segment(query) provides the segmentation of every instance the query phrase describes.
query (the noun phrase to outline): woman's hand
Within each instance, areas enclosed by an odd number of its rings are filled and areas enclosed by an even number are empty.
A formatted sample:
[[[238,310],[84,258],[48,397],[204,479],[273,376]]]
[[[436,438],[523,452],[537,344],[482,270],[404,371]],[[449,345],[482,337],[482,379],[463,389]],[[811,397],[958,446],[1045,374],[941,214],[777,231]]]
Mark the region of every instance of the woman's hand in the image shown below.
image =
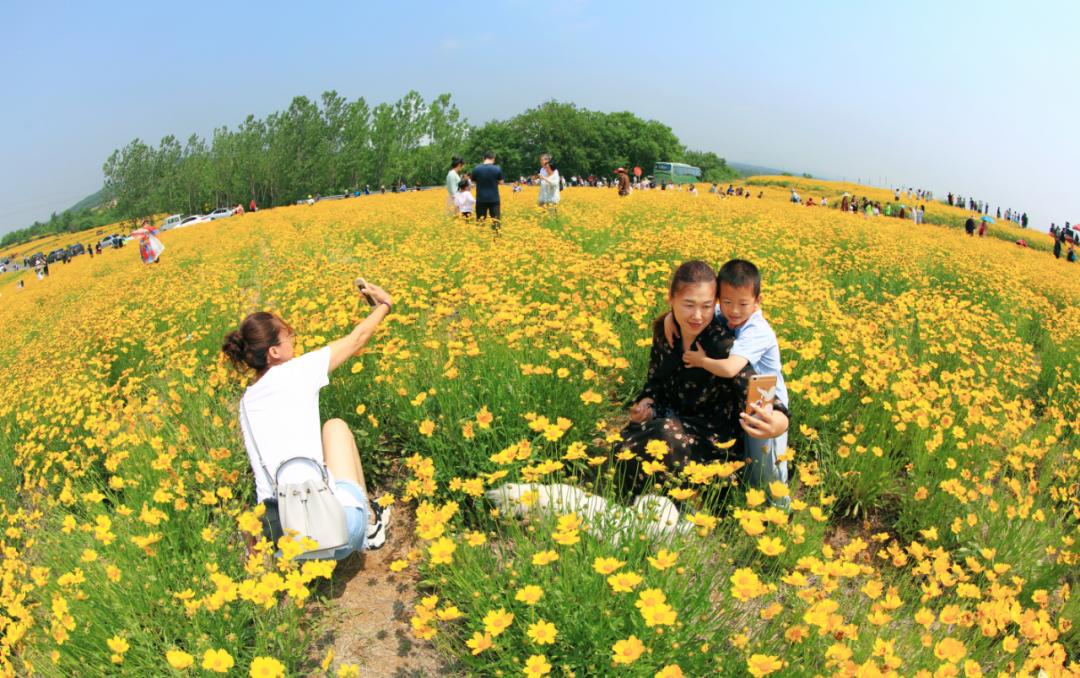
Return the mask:
[[[683,353],[684,364],[691,367],[703,368],[707,358],[706,354],[700,346],[695,343],[691,348]]]
[[[654,415],[653,409],[654,401],[652,398],[643,398],[634,405],[630,410],[630,420],[635,423],[643,423],[651,419]]]
[[[371,283],[366,283],[362,291],[366,293],[375,301],[376,305],[380,303],[384,303],[388,305],[392,305],[392,299],[386,291],[380,287]]]
[[[740,413],[740,425],[749,436],[756,439],[767,439],[774,438],[786,432],[789,426],[788,417],[782,412],[773,408],[772,404],[761,405],[757,403],[750,403],[752,414]]]

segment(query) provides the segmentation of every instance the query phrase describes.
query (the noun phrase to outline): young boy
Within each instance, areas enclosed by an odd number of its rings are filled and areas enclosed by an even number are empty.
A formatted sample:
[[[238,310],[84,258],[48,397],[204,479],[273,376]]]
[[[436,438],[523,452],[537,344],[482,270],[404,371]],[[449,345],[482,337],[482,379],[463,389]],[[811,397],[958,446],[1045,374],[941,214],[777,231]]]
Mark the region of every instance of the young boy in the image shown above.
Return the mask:
[[[761,278],[757,267],[748,260],[733,259],[724,264],[718,272],[718,303],[715,310],[716,317],[735,333],[735,339],[728,358],[711,359],[698,347],[684,352],[684,362],[689,366],[702,368],[721,378],[735,377],[748,363],[758,375],[775,375],[776,381],[775,400],[788,407],[788,394],[782,375],[782,364],[776,335],[761,313]],[[745,441],[747,455],[750,460],[746,475],[749,485],[767,490],[770,483],[779,481],[787,485],[788,471],[785,457],[788,437],[786,432],[773,438],[756,438],[747,434]],[[670,340],[674,332],[674,324],[670,314],[665,319],[665,331]],[[786,509],[790,506],[790,497],[772,498],[774,504]],[[772,415],[772,403],[759,403],[767,417]],[[740,414],[744,422],[752,418],[748,415]]]
[[[454,202],[458,212],[467,219],[471,217],[476,201],[469,189],[470,183],[468,179],[462,179],[458,185],[458,191],[454,196]]]

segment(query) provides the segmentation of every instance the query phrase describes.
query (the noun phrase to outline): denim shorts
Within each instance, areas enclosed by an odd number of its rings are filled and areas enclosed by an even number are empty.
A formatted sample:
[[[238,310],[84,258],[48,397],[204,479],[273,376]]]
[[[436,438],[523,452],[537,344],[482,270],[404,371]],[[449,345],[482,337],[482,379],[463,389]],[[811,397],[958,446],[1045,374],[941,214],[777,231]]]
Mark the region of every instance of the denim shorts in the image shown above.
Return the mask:
[[[347,525],[349,542],[335,551],[332,557],[335,560],[342,560],[354,552],[362,549],[366,541],[367,528],[369,521],[369,506],[367,497],[360,486],[350,480],[336,480],[335,487],[336,491],[346,493],[353,497],[360,503],[362,507],[350,506],[343,507]]]

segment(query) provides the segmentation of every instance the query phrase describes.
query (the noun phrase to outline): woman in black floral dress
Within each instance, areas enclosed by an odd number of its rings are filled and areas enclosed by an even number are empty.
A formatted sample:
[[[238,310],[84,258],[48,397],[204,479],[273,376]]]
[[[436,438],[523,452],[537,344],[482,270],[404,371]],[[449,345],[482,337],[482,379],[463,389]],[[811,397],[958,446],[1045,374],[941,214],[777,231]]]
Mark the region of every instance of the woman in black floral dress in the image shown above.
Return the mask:
[[[634,453],[634,458],[620,460],[623,490],[635,495],[645,479],[641,470],[641,462],[655,458],[646,450],[650,441],[658,440],[666,443],[667,453],[661,460],[669,472],[676,472],[690,461],[705,463],[724,458],[743,459],[743,428],[738,417],[744,406],[748,379],[754,372],[748,365],[732,380],[716,377],[705,370],[684,365],[683,353],[696,344],[711,358],[727,358],[735,336],[715,315],[716,277],[710,266],[702,261],[690,261],[681,265],[674,274],[669,292],[671,311],[681,335],[671,345],[665,337],[662,317],[653,324],[653,340],[646,383],[630,411],[631,422],[621,431],[622,439],[615,449]],[[787,411],[778,403],[773,423],[780,434],[788,428]]]

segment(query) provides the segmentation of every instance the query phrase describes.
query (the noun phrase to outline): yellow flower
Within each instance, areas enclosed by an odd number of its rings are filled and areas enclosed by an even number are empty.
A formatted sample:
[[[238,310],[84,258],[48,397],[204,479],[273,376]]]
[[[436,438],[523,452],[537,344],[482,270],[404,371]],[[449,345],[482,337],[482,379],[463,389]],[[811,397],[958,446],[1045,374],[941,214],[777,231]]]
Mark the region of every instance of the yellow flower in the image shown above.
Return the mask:
[[[554,624],[544,620],[540,620],[528,626],[527,635],[536,645],[544,645],[554,643],[558,632]]]
[[[750,674],[757,678],[773,673],[781,669],[783,665],[779,658],[768,655],[758,654],[754,654],[747,660],[747,668]]]
[[[446,537],[442,537],[429,545],[428,549],[430,557],[430,563],[434,565],[445,564],[450,564],[453,558],[452,557],[457,547],[455,543],[450,539]]]
[[[263,656],[253,658],[249,671],[250,678],[283,678],[285,675],[285,666],[275,658]]]
[[[731,593],[734,597],[741,601],[748,601],[765,593],[767,589],[754,572],[748,568],[738,568],[730,578],[732,584]]]
[[[471,654],[475,656],[488,649],[493,646],[492,636],[487,634],[482,634],[478,632],[474,632],[473,636],[468,640],[466,641],[466,645],[471,649]]]
[[[623,562],[611,557],[598,557],[594,559],[593,566],[594,571],[601,575],[607,575],[611,574],[626,564]]]
[[[675,488],[668,491],[669,496],[678,501],[686,501],[693,497],[696,493],[696,491],[688,488]]]
[[[756,489],[749,489],[746,493],[746,497],[747,505],[751,507],[755,507],[763,504],[766,500],[765,494],[762,490]]]
[[[757,542],[757,549],[764,554],[768,556],[775,556],[783,553],[786,549],[779,538],[775,537],[761,536]]]
[[[543,595],[543,589],[535,585],[527,585],[516,592],[515,598],[518,602],[522,602],[531,606],[536,604]]]
[[[597,404],[602,402],[602,396],[595,392],[590,389],[582,393],[580,397],[583,403],[588,404]]]
[[[964,643],[951,637],[946,637],[939,641],[934,647],[934,654],[939,660],[957,663],[965,656],[967,651]]]
[[[126,639],[118,635],[115,635],[106,641],[109,649],[113,652],[119,654],[123,654],[127,652],[130,646]]]
[[[188,668],[194,664],[194,657],[189,653],[179,650],[168,650],[166,653],[166,660],[171,667],[178,670],[183,670]]]
[[[523,670],[524,674],[531,677],[548,675],[551,671],[551,666],[544,655],[531,655],[528,659]]]
[[[418,428],[420,434],[427,437],[431,437],[436,427],[435,423],[428,419],[424,419],[421,423]]]
[[[553,550],[547,550],[545,551],[537,552],[532,557],[532,564],[538,566],[543,566],[552,563],[559,559],[559,556],[557,552]]]
[[[634,635],[630,635],[627,639],[617,641],[612,647],[612,660],[615,664],[624,665],[628,665],[634,663],[642,655],[645,650],[644,644]]]
[[[488,409],[485,404],[476,414],[476,421],[481,429],[489,429],[493,419],[493,414]]]
[[[784,483],[779,481],[776,481],[769,484],[769,491],[772,496],[776,498],[788,497],[790,494],[788,486]]]
[[[208,649],[204,654],[201,666],[204,670],[220,673],[227,673],[234,665],[234,661],[231,655],[225,649]]]
[[[460,609],[455,606],[449,606],[443,608],[438,611],[437,615],[440,621],[451,621],[462,617],[464,614]]]
[[[654,439],[647,442],[645,450],[646,454],[657,460],[662,460],[671,451],[668,445],[664,440]]]
[[[676,664],[670,664],[665,666],[654,674],[654,678],[684,678],[684,674],[680,666]]]
[[[511,625],[514,619],[514,614],[508,612],[502,608],[490,611],[484,616],[482,620],[486,632],[492,637],[497,637]]]
[[[388,493],[384,493],[377,499],[376,499],[375,503],[382,508],[385,508],[394,504],[395,502],[395,498],[392,494]]]
[[[608,577],[607,581],[614,592],[630,592],[642,582],[642,577],[634,572],[623,572],[614,574]]]
[[[477,547],[482,545],[487,542],[487,537],[483,532],[475,531],[466,531],[465,534],[466,543],[472,547]]]
[[[658,551],[656,557],[649,556],[647,560],[654,569],[661,570],[665,570],[671,567],[676,563],[678,555],[677,552],[673,552],[665,548]]]

